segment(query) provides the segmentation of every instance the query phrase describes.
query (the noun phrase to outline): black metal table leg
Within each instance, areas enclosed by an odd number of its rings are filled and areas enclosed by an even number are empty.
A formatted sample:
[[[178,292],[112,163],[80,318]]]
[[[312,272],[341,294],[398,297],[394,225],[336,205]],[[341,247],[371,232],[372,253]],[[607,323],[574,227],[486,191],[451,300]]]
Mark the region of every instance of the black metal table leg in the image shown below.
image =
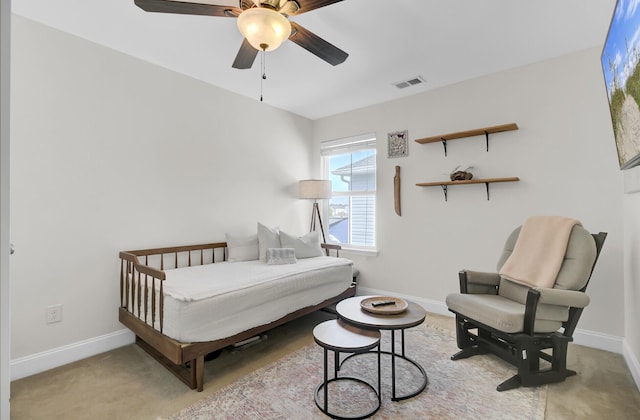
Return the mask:
[[[416,361],[406,356],[405,352],[404,335],[404,328],[401,331],[401,354],[397,354],[395,348],[395,330],[391,330],[391,350],[389,351],[379,350],[380,354],[386,354],[391,356],[392,390],[392,401],[399,401],[411,398],[421,393],[425,389],[428,384],[428,377],[423,367]],[[396,358],[401,358],[412,365],[417,369],[418,369],[423,378],[423,380],[419,387],[413,392],[409,394],[401,396],[396,396]],[[351,358],[365,353],[355,353],[347,356],[340,364],[341,365]]]
[[[396,401],[396,382],[395,359],[395,330],[391,330],[391,348],[392,370],[392,400]]]

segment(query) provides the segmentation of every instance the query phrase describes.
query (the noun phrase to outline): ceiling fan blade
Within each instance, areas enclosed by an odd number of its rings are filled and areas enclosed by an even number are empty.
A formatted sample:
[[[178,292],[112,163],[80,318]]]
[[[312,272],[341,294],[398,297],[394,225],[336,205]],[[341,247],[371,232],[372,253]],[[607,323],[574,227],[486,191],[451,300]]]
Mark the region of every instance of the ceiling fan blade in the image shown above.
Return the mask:
[[[348,56],[346,52],[333,45],[309,31],[295,22],[291,22],[292,30],[292,35],[288,38],[292,41],[323,60],[334,66],[340,64],[345,61]]]
[[[298,4],[299,8],[295,11],[292,11],[286,14],[297,15],[313,10],[336,3],[343,0],[289,0]],[[286,7],[286,3],[284,6]]]
[[[254,7],[259,7],[259,1],[255,0],[240,0],[239,4],[241,9],[244,10]]]
[[[227,17],[237,17],[242,11],[241,9],[231,6],[206,4],[169,0],[135,0],[135,4],[142,9],[148,12],[156,12],[180,14],[198,15]]]
[[[245,38],[239,50],[232,66],[233,68],[240,69],[247,69],[251,68],[257,55],[258,50],[251,46],[247,39]]]

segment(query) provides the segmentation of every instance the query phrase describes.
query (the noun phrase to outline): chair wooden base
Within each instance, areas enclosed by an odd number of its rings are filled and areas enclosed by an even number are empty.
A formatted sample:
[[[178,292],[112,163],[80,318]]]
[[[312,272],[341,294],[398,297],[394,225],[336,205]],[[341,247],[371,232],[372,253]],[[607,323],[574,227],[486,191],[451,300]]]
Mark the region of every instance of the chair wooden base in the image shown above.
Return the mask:
[[[492,353],[516,367],[519,372],[517,374],[497,386],[497,391],[504,391],[522,386],[528,387],[564,381],[568,377],[576,374],[576,372],[566,369],[566,360],[568,345],[573,339],[558,332],[528,335],[523,333],[519,334],[507,334],[478,322],[465,319],[461,314],[456,314],[456,331],[458,347],[462,350],[452,356],[451,360],[457,360],[488,353]],[[540,360],[549,361],[550,367],[541,368]],[[477,328],[477,333],[470,332]],[[550,349],[550,353],[545,351]]]

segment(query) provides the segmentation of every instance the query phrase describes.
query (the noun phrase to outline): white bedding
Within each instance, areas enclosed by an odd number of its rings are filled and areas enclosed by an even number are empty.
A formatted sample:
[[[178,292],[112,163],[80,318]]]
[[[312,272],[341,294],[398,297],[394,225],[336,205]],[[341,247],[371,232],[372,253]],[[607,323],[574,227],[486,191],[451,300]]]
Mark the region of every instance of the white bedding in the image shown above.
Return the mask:
[[[352,264],[351,260],[325,256],[311,258],[299,259],[296,264],[276,265],[269,265],[262,261],[258,260],[239,262],[225,262],[166,270],[166,278],[164,284],[164,294],[183,301],[199,300],[235,292],[241,289],[255,287],[262,284],[267,286],[275,280],[281,279],[290,276],[331,267],[335,267]]]
[[[346,290],[352,282],[352,261],[341,258],[323,256],[298,260],[297,264],[269,265],[261,261],[225,262],[168,270],[164,285],[164,334],[181,342],[209,341],[228,337],[251,328],[272,322],[298,309],[317,304]]]

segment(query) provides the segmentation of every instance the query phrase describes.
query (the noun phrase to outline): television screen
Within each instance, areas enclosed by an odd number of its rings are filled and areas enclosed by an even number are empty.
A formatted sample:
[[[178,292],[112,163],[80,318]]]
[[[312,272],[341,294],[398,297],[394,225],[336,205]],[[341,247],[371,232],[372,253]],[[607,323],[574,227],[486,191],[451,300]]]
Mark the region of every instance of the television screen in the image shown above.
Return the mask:
[[[601,57],[601,62],[605,80],[619,163],[621,169],[627,169],[640,164],[640,16],[640,5],[635,1],[617,0]]]

